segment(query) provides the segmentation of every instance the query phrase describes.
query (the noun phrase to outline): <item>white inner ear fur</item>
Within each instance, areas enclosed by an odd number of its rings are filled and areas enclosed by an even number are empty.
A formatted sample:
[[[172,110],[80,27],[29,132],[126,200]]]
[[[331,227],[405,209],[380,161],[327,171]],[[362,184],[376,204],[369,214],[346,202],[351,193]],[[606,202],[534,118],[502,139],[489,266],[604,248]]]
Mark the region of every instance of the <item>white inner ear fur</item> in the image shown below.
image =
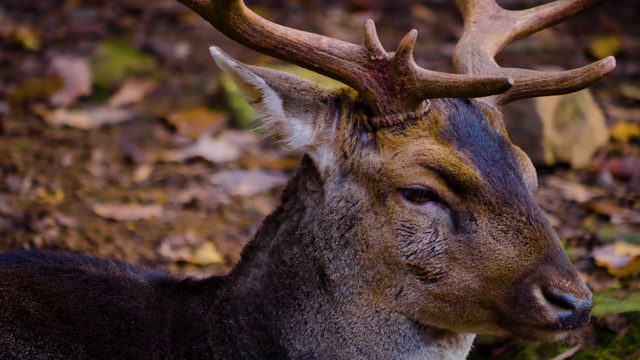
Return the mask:
[[[230,76],[249,104],[258,112],[263,123],[263,127],[270,131],[275,132],[288,147],[294,150],[308,153],[315,162],[321,172],[332,163],[333,158],[331,150],[319,138],[319,132],[314,125],[316,119],[302,119],[284,110],[281,96],[262,78],[245,66],[230,58],[215,46],[211,46],[210,51],[217,65]],[[335,123],[338,119],[332,119]]]

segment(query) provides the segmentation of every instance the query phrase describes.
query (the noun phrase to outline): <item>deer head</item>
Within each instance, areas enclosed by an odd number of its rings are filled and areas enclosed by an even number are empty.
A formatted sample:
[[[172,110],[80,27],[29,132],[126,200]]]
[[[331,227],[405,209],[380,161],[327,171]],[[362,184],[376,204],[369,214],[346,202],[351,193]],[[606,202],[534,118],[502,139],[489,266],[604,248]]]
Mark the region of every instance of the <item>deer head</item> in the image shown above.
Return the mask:
[[[326,273],[327,281],[340,284],[340,297],[401,316],[424,327],[458,333],[512,334],[538,340],[555,339],[589,322],[592,295],[565,255],[555,232],[532,196],[537,187],[536,172],[527,156],[510,142],[498,106],[522,98],[560,94],[581,90],[610,72],[616,65],[611,57],[571,71],[549,72],[502,68],[494,60],[495,55],[508,44],[595,6],[601,0],[562,0],[521,11],[505,11],[492,0],[455,0],[466,24],[453,58],[457,74],[438,73],[416,66],[412,56],[417,34],[414,29],[401,40],[395,54],[384,51],[371,20],[365,23],[363,46],[279,26],[255,15],[238,0],[181,0],[224,34],[257,51],[294,63],[342,82],[349,86],[335,91],[281,72],[240,64],[213,46],[210,51],[218,65],[232,76],[247,99],[261,113],[267,127],[293,149],[308,153],[311,162],[288,189],[279,216],[291,210],[289,224],[267,225],[246,252],[234,276],[250,278],[261,260],[256,251],[306,252],[314,267],[290,256],[280,266]]]

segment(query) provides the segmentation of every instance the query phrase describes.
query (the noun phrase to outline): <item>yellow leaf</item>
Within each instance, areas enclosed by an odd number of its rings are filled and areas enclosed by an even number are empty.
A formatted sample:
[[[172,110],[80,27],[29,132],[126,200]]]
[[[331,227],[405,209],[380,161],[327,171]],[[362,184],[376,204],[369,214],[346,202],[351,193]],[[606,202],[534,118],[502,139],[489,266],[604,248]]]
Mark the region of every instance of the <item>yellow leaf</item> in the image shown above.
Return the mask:
[[[64,202],[65,195],[64,190],[58,189],[52,192],[48,192],[44,191],[37,194],[39,204],[44,204],[56,206]]]
[[[617,141],[625,143],[629,141],[631,138],[640,137],[640,126],[639,124],[623,121],[619,121],[610,131],[611,137]]]
[[[622,41],[618,36],[614,34],[610,34],[596,38],[591,44],[589,48],[589,53],[596,58],[600,59],[617,54],[623,50],[624,45]]]
[[[201,247],[196,250],[191,258],[186,260],[189,262],[196,265],[208,265],[213,264],[224,263],[225,260],[223,255],[222,255],[214,244],[210,242],[205,242]]]
[[[29,50],[36,51],[41,48],[41,43],[39,35],[36,30],[30,27],[26,26],[20,26],[15,29],[14,37],[21,43],[23,47]]]
[[[612,244],[599,247],[593,250],[593,255],[596,265],[606,268],[609,273],[617,277],[628,277],[640,274],[640,247],[630,244],[622,242],[617,242]]]

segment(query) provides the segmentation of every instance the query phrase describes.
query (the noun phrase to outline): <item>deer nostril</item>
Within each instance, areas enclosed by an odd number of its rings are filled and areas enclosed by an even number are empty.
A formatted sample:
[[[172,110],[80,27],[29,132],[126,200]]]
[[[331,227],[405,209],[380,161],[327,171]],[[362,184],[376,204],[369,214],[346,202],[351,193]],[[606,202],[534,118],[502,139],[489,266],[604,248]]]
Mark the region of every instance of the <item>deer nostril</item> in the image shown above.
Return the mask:
[[[574,296],[567,294],[559,294],[551,292],[545,292],[544,295],[545,298],[548,302],[561,310],[575,310],[577,306],[577,302]]]
[[[586,325],[590,319],[590,312],[593,305],[593,301],[591,296],[586,297],[588,298],[579,297],[553,289],[553,290],[543,292],[544,297],[547,302],[549,308],[557,315],[559,327],[565,329],[574,329]]]

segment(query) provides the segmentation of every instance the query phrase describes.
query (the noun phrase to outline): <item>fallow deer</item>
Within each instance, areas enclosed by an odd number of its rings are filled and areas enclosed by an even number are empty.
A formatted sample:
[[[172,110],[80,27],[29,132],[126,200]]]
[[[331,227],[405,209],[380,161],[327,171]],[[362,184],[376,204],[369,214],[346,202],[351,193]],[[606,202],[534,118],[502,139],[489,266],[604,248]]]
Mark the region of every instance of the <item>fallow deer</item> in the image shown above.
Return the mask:
[[[562,0],[521,11],[505,11],[492,0],[456,0],[465,23],[464,32],[454,54],[455,75],[418,68],[412,57],[417,31],[407,33],[394,54],[383,50],[372,21],[365,22],[364,46],[280,26],[257,16],[239,0],[180,0],[222,32],[242,44],[341,81],[350,87],[329,89],[285,73],[241,64],[214,47],[210,50],[217,64],[231,75],[249,102],[259,110],[266,126],[292,148],[306,153],[299,170],[283,192],[281,205],[265,221],[229,275],[203,279],[179,278],[116,262],[77,255],[34,252],[15,252],[0,256],[0,352],[4,359],[460,359],[468,354],[475,334],[511,335],[536,340],[558,339],[588,324],[593,297],[566,256],[554,230],[532,196],[537,186],[536,173],[527,156],[509,141],[498,106],[517,99],[572,92],[590,85],[616,67],[612,57],[572,71],[542,72],[498,67],[493,58],[505,45],[595,6],[601,0]]]

